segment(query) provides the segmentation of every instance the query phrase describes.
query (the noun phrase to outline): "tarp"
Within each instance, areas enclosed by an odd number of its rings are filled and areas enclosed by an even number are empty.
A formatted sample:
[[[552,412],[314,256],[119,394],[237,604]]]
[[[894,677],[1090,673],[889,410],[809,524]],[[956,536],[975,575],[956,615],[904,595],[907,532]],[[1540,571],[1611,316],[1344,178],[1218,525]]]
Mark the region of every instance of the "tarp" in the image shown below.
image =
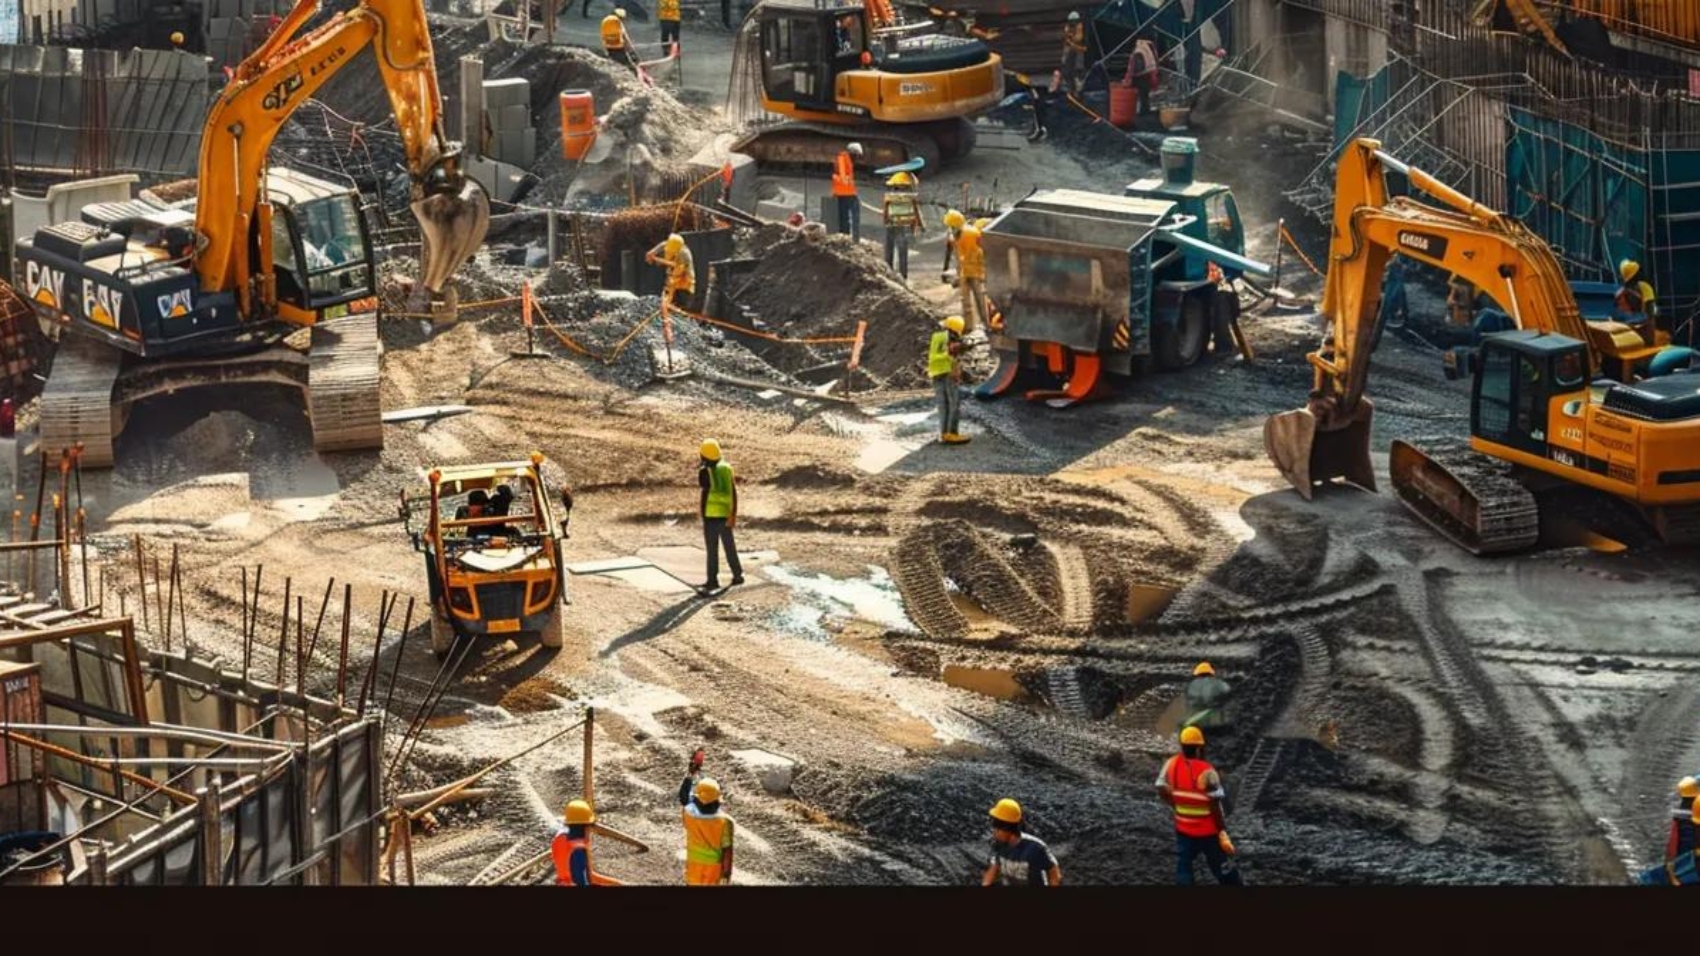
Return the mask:
[[[1337,74],[1335,88],[1335,113],[1334,144],[1337,151],[1351,138],[1358,127],[1386,104],[1391,92],[1390,67],[1384,67],[1368,78],[1360,78],[1342,70]]]

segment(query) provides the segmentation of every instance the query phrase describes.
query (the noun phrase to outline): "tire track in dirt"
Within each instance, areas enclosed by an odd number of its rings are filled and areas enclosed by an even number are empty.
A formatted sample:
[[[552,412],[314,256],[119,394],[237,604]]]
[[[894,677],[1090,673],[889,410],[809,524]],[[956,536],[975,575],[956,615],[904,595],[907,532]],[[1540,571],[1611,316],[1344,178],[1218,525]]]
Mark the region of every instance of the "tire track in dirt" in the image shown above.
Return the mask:
[[[1089,631],[1097,620],[1092,576],[1085,555],[1079,547],[1071,543],[1047,541],[1044,546],[1051,554],[1057,566],[1060,589],[1059,611],[1063,628],[1070,631]]]

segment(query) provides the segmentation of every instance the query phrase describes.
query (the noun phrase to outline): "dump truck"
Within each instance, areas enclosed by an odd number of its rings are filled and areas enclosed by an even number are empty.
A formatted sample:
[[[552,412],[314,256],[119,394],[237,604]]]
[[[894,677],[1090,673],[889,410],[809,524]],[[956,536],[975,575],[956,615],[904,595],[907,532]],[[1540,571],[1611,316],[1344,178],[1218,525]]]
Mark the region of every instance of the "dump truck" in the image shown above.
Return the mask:
[[[1105,375],[1135,376],[1151,369],[1178,370],[1197,363],[1214,330],[1221,348],[1239,314],[1238,296],[1223,283],[1244,274],[1270,276],[1269,266],[1244,256],[1244,229],[1229,186],[1193,180],[1196,141],[1173,136],[1162,144],[1163,175],[1130,183],[1120,195],[1065,189],[1037,190],[992,221],[981,233],[987,268],[987,293],[993,304],[988,338],[999,359],[998,370],[975,391],[983,399],[1005,394],[1027,380],[1045,378],[1047,387],[1026,389],[1025,396],[1061,408],[1107,394]]]
[[[567,536],[573,497],[564,485],[554,490],[543,474],[544,455],[534,452],[528,460],[434,467],[427,473],[424,493],[401,493],[400,515],[415,550],[424,557],[431,605],[431,643],[434,654],[445,657],[458,637],[535,633],[544,647],[559,648],[564,644],[563,606],[567,601],[561,543]],[[563,509],[557,519],[554,498]]]

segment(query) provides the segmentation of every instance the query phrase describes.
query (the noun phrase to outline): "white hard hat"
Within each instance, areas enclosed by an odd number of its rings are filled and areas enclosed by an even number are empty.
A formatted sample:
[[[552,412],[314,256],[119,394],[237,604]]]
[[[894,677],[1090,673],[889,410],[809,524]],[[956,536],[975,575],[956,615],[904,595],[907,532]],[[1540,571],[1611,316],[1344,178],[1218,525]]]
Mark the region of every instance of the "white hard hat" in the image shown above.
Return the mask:
[[[1067,19],[1071,22],[1075,22],[1080,20],[1082,15],[1077,11],[1071,11]]]
[[[623,8],[617,8],[614,12],[615,16],[621,19],[625,19],[627,16],[627,11]]]
[[[862,155],[864,151],[862,145],[858,142],[851,142],[846,147],[847,151],[857,155]]]

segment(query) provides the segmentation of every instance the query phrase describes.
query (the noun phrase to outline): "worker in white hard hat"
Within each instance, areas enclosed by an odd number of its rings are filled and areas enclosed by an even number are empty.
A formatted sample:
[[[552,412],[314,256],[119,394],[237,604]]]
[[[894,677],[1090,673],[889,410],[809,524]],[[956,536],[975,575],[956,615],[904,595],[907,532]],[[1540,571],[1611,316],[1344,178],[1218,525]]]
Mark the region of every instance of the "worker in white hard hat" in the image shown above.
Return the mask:
[[[1073,11],[1069,15],[1062,34],[1063,46],[1060,70],[1065,89],[1069,92],[1080,94],[1084,79],[1087,44],[1084,24],[1078,11]]]
[[[864,156],[864,150],[860,142],[851,142],[837,154],[831,184],[837,207],[839,232],[849,234],[859,241],[860,208],[855,181],[855,162]]]

